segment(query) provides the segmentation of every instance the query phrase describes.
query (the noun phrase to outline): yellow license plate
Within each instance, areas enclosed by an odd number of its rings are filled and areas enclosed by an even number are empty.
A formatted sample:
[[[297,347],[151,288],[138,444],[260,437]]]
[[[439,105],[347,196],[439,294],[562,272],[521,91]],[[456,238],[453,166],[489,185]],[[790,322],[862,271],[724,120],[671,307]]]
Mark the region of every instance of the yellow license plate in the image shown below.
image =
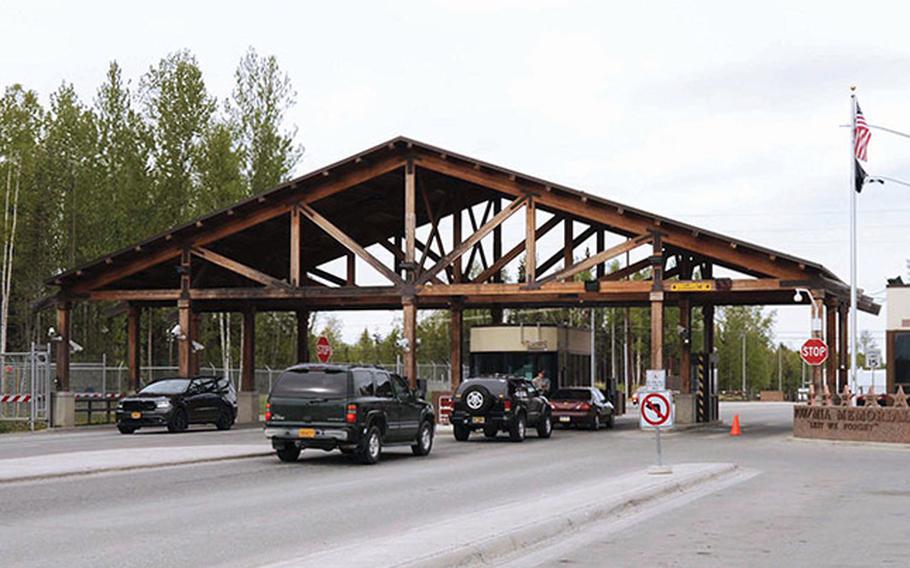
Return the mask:
[[[301,438],[316,438],[316,430],[311,428],[302,428],[298,430],[298,436]]]
[[[485,423],[485,417],[479,416],[477,417],[472,417],[472,423],[477,424],[481,424]]]
[[[135,411],[131,413],[131,418],[134,419],[140,419],[141,417],[141,412]]]

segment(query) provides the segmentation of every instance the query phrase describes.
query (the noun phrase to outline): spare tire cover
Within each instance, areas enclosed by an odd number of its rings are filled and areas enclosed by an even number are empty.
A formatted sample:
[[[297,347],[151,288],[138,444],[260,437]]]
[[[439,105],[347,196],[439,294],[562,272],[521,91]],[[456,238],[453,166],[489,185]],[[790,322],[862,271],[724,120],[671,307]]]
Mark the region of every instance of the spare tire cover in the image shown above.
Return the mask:
[[[463,395],[463,400],[469,413],[474,414],[480,414],[489,409],[493,402],[493,398],[488,389],[479,385],[468,388]]]

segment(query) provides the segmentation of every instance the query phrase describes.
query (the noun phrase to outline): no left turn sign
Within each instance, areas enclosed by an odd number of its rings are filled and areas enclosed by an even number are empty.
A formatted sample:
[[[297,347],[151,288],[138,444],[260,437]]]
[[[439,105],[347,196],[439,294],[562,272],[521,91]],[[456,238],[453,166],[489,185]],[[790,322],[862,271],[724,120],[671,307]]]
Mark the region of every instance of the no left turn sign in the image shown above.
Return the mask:
[[[668,428],[673,426],[673,417],[672,398],[669,391],[654,391],[646,393],[640,404],[640,428]]]

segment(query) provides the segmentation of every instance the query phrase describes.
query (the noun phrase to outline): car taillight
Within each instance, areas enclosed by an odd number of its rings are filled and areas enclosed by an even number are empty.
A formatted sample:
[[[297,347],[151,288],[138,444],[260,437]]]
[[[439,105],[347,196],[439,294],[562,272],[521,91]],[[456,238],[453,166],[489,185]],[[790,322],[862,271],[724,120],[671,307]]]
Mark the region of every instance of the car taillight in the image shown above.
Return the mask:
[[[265,419],[266,422],[269,422],[271,419],[270,403],[267,402],[266,406]]]
[[[580,410],[581,410],[585,411],[590,410],[591,407],[590,404],[585,402],[580,405]]]
[[[357,404],[347,404],[346,411],[345,422],[350,424],[356,423],[357,419]]]
[[[509,412],[511,409],[511,401],[509,400],[504,400],[503,405],[504,403],[504,410],[505,412]]]

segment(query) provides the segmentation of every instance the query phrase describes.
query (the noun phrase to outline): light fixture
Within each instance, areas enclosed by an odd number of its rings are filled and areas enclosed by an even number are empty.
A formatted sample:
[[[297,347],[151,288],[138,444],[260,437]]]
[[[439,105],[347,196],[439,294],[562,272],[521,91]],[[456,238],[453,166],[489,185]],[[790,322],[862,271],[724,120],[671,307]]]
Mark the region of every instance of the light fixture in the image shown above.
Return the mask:
[[[801,303],[802,299],[802,293],[805,293],[808,297],[810,294],[808,290],[803,288],[796,288],[794,293],[793,300],[796,303]]]

